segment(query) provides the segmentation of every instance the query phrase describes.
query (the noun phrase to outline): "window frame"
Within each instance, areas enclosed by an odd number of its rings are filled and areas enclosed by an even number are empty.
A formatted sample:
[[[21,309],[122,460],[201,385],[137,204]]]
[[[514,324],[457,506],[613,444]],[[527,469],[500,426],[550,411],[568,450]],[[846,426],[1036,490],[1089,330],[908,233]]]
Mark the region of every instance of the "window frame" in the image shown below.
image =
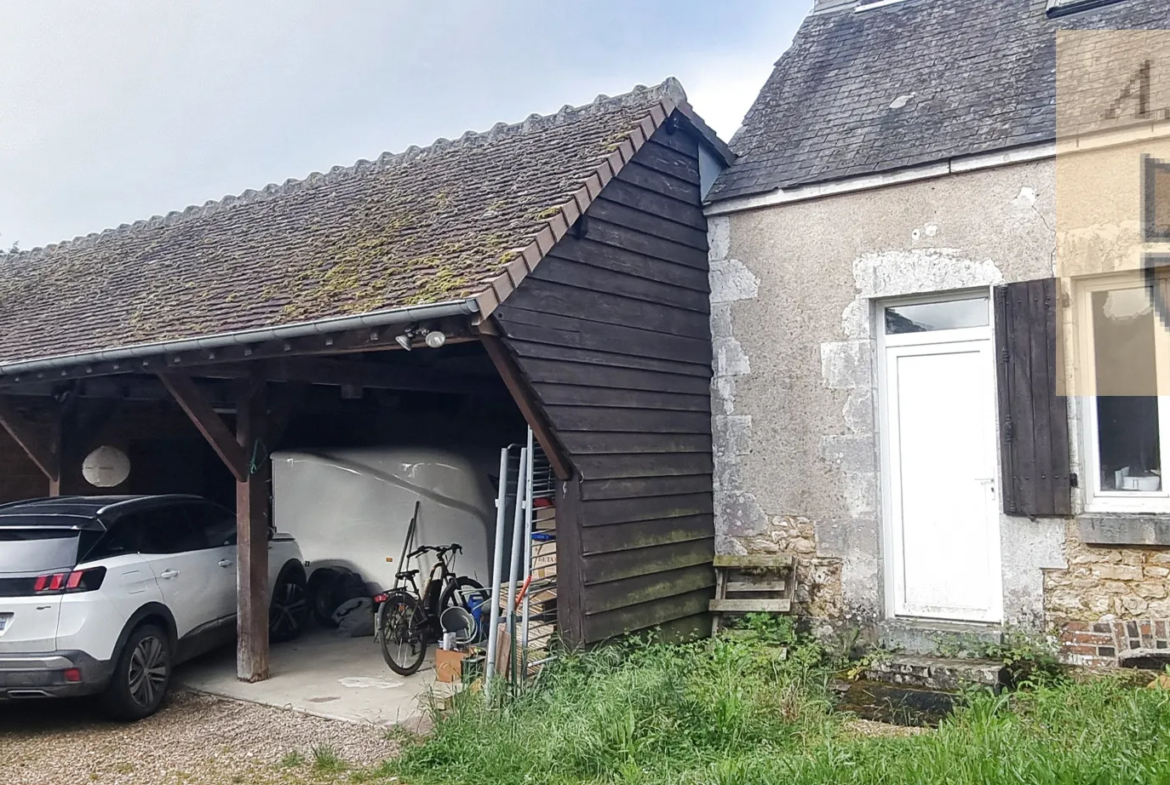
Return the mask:
[[[1170,463],[1170,395],[1158,395],[1159,463],[1163,488],[1159,491],[1111,491],[1102,488],[1098,412],[1096,390],[1096,352],[1093,322],[1092,296],[1099,292],[1146,288],[1148,284],[1142,270],[1076,280],[1075,293],[1078,317],[1076,342],[1077,346],[1078,375],[1086,388],[1078,391],[1081,424],[1079,444],[1083,468],[1084,512],[1092,514],[1113,513],[1170,513],[1170,474],[1166,471]],[[1155,330],[1155,355],[1158,392],[1170,391],[1170,330]]]
[[[990,328],[994,332],[994,303],[993,292],[990,287],[977,287],[918,294],[878,301],[878,312],[875,319],[875,334],[879,339],[879,347],[913,345],[928,343],[946,343],[983,337]],[[918,305],[931,305],[973,300],[986,300],[987,322],[984,326],[948,328],[918,332],[898,333],[886,333],[885,311],[892,309]]]
[[[1170,178],[1170,161],[1160,159],[1144,153],[1142,159],[1142,175],[1143,209],[1143,236],[1146,243],[1153,243],[1170,242],[1170,225],[1163,231],[1158,231],[1157,214],[1158,203],[1156,186],[1160,172],[1163,177]]]

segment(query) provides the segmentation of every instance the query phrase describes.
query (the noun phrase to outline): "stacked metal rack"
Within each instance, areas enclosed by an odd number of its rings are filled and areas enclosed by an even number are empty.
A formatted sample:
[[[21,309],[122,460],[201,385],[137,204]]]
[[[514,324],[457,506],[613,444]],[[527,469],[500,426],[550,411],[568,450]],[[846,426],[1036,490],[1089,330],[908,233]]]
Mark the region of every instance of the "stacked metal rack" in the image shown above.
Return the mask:
[[[504,675],[513,687],[523,686],[552,656],[552,646],[556,633],[556,478],[550,463],[529,429],[525,446],[514,445],[501,451],[497,512],[496,544],[493,569],[490,625],[485,670],[485,684],[489,686],[497,675]],[[508,577],[504,576],[504,555],[510,556]]]

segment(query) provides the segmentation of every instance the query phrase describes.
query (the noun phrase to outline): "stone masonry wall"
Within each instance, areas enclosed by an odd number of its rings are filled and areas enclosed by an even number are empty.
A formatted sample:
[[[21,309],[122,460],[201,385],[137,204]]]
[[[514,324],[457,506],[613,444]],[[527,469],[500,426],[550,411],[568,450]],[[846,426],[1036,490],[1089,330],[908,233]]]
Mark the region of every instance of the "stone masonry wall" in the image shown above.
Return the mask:
[[[858,629],[878,634],[888,611],[883,564],[875,305],[892,298],[993,286],[1006,281],[1030,280],[1052,275],[1055,167],[1051,161],[1039,161],[725,215],[711,215],[708,220],[713,350],[712,400],[715,483],[716,548],[720,553],[782,552],[794,555],[798,567],[797,613],[812,617],[818,628]],[[1010,521],[1001,528],[1012,538],[1004,556],[1005,614],[1010,621],[1043,616],[1041,569],[1060,564],[1061,525],[1045,521],[1012,528]],[[1028,547],[1018,546],[1015,534],[1024,536]]]
[[[771,516],[766,533],[737,538],[737,543],[749,554],[792,554],[795,560],[796,580],[794,611],[798,616],[822,620],[836,620],[842,616],[841,559],[818,557],[815,525],[810,519],[799,516]]]
[[[1170,626],[1170,551],[1135,547],[1104,547],[1087,545],[1079,540],[1076,521],[1069,521],[1066,533],[1066,551],[1067,569],[1046,570],[1044,578],[1045,609],[1049,622],[1059,630],[1063,656],[1070,662],[1091,666],[1112,665],[1151,650],[1166,650],[1170,645],[1167,633]]]

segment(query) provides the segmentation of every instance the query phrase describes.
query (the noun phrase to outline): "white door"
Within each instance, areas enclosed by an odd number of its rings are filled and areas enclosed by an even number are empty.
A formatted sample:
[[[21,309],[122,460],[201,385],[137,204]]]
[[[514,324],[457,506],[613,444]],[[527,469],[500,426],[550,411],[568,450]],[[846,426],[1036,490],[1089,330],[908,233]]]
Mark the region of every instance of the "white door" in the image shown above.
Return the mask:
[[[894,615],[988,622],[1002,620],[1002,587],[998,517],[993,354],[988,297],[887,307],[881,351],[884,490],[889,579],[887,583]]]

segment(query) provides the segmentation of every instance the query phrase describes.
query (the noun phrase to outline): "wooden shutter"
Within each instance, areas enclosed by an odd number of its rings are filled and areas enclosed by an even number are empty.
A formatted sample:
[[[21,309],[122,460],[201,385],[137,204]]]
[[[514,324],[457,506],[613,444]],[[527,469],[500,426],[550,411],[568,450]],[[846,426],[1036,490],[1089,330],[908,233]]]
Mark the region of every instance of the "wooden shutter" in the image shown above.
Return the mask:
[[[1010,284],[995,289],[997,368],[1002,472],[1001,493],[1005,514],[1025,516],[1066,516],[1071,514],[1070,447],[1069,443],[1067,398],[1056,394],[1058,366],[1057,318],[1058,289],[1056,280],[1051,278]]]

